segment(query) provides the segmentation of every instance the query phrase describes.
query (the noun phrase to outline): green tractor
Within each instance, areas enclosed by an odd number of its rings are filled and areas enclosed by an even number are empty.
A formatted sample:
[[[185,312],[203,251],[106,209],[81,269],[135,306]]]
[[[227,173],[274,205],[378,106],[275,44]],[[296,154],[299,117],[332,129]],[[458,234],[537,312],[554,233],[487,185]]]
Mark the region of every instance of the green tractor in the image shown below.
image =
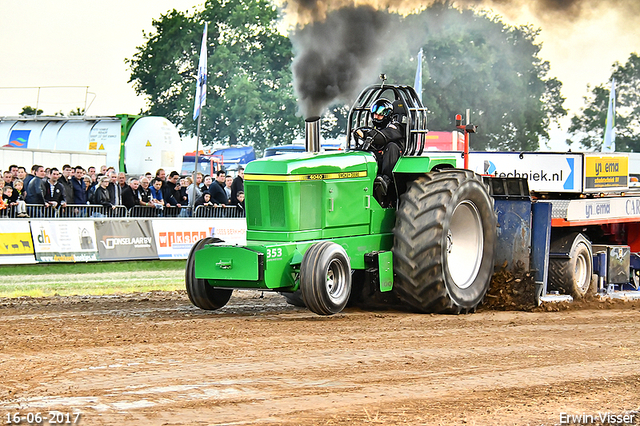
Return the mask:
[[[309,152],[265,158],[249,163],[245,171],[247,246],[233,246],[212,238],[205,238],[194,245],[188,257],[186,268],[186,288],[191,302],[202,309],[213,310],[223,307],[230,299],[233,289],[272,290],[285,295],[290,303],[304,305],[316,314],[329,315],[341,312],[350,301],[387,296],[418,312],[463,313],[474,311],[487,292],[493,272],[496,241],[496,218],[494,202],[480,176],[468,170],[455,168],[462,153],[429,151],[425,149],[427,113],[412,87],[386,84],[371,85],[362,92],[349,113],[348,124],[349,146],[346,152],[331,153]],[[394,169],[394,200],[379,199],[375,186],[378,169],[376,154],[362,149],[363,143],[353,136],[356,129],[371,125],[370,105],[382,97],[393,101],[395,117],[405,132],[405,149]],[[307,147],[318,147],[319,121],[307,121]]]

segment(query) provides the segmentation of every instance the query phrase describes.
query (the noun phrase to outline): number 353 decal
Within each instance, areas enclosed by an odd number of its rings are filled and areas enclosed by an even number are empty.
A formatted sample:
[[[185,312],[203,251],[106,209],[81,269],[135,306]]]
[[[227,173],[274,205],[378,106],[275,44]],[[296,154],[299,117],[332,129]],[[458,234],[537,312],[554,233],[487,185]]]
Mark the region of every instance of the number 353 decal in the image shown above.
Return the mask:
[[[267,259],[270,259],[281,258],[283,253],[282,250],[282,248],[270,248],[272,249],[267,249]]]

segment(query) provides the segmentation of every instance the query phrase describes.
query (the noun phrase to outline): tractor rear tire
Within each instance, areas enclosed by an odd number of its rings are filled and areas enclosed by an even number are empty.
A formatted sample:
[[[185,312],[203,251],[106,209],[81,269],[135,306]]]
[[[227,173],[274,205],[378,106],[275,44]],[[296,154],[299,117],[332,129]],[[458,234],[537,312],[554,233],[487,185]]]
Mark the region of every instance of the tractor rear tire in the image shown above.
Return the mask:
[[[553,242],[550,248],[550,253],[559,252],[563,252],[570,247],[568,252],[569,258],[549,258],[549,287],[572,296],[574,300],[581,300],[591,292],[595,292],[592,285],[593,261],[591,244],[581,233],[572,233]]]
[[[351,278],[350,261],[344,249],[338,244],[327,241],[322,241],[312,245],[304,254],[300,270],[300,288],[305,305],[313,312],[320,315],[332,315],[342,311],[349,300],[351,292]]]
[[[473,312],[482,301],[489,287],[494,268],[494,256],[497,237],[496,218],[494,202],[480,176],[468,170],[449,169],[439,172],[432,172],[409,183],[407,190],[401,197],[394,230],[394,245],[393,249],[395,281],[394,288],[399,298],[416,311],[426,313],[448,313],[455,314]]]
[[[229,289],[216,289],[209,284],[206,279],[199,279],[195,278],[195,253],[206,245],[220,240],[208,237],[198,241],[191,249],[186,263],[185,278],[186,290],[191,303],[197,307],[206,310],[216,310],[225,306],[228,302],[232,294],[233,290]]]

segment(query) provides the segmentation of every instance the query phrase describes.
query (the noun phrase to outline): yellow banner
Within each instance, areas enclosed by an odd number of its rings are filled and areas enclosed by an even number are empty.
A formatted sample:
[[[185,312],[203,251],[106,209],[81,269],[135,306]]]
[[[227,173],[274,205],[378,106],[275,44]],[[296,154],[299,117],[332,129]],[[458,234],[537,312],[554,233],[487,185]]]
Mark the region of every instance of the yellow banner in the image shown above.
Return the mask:
[[[626,188],[628,184],[628,156],[613,156],[585,155],[585,190],[612,188]]]
[[[585,161],[585,173],[586,177],[601,177],[624,176],[628,176],[628,158],[625,156],[586,156]]]
[[[32,254],[34,253],[31,235],[30,233],[0,233],[0,255],[13,255]]]

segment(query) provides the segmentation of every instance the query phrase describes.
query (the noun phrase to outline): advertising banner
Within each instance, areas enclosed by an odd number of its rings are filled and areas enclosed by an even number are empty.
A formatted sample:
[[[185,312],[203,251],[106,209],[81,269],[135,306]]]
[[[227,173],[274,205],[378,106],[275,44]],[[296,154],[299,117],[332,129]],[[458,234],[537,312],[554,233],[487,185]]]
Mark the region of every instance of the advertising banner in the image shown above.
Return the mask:
[[[157,219],[153,220],[153,227],[155,240],[157,245],[158,257],[161,259],[186,259],[192,246],[199,240],[206,237],[211,236],[222,239],[229,244],[238,244],[242,245],[246,243],[246,219],[173,219],[169,220],[163,219]]]
[[[610,155],[606,156],[595,154],[585,154],[585,191],[595,190],[598,191],[604,188],[611,190],[622,190],[627,189],[628,181],[628,157],[625,155]]]
[[[514,177],[527,179],[530,190],[541,192],[564,192],[577,193],[582,192],[582,183],[583,158],[581,154],[559,153],[526,153],[470,152],[469,157],[469,168],[477,173],[485,175],[492,175],[498,177]]]
[[[0,221],[0,264],[20,264],[35,263],[35,259],[31,233],[28,220],[14,220],[6,221]]]
[[[571,200],[567,209],[566,220],[571,221],[577,221],[594,220],[600,223],[605,220],[618,219],[622,219],[628,221],[640,219],[640,197],[617,197],[613,198],[599,198],[589,199]]]
[[[95,229],[97,240],[98,253],[101,260],[121,260],[154,259],[158,258],[151,220],[114,221],[116,220],[95,221]]]
[[[31,233],[33,238],[36,260],[40,262],[77,262],[98,261],[98,255],[94,221],[74,219],[69,221],[47,220],[31,220]]]

